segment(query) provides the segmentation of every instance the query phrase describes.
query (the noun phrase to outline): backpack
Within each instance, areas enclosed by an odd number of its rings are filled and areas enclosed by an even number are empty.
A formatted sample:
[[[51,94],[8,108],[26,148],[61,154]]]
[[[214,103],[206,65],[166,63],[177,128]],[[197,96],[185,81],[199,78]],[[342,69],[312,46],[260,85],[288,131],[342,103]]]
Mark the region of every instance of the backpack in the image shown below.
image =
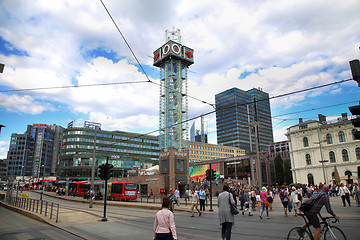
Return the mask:
[[[280,193],[280,195],[279,195],[281,200],[284,200],[285,199],[284,192],[286,191],[282,190]]]

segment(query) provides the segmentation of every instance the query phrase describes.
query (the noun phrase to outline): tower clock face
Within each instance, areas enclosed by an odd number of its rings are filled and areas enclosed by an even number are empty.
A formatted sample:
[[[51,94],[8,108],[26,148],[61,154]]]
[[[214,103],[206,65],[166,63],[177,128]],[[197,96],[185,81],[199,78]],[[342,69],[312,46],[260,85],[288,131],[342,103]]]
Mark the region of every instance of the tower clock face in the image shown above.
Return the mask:
[[[165,54],[169,53],[170,49],[170,47],[167,43],[163,48],[163,54]]]
[[[171,48],[172,48],[172,51],[176,54],[180,54],[180,51],[181,49],[178,44],[173,44]]]

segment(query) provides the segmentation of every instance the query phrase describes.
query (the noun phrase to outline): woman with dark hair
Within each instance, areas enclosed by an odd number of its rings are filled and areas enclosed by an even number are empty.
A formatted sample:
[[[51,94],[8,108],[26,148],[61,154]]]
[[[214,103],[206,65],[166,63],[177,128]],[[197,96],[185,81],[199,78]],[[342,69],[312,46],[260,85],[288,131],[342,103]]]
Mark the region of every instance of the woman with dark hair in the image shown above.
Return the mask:
[[[234,216],[231,212],[230,208],[230,204],[235,204],[234,198],[233,197],[231,193],[229,193],[229,187],[228,185],[224,185],[223,190],[224,191],[219,194],[218,199],[219,215],[220,223],[222,226],[222,239],[230,240],[231,238],[231,231],[234,221]]]
[[[171,202],[169,198],[165,197],[162,200],[162,210],[158,211],[155,217],[154,228],[154,235],[153,239],[156,240],[177,240],[177,235],[176,230],[173,213],[169,209]]]

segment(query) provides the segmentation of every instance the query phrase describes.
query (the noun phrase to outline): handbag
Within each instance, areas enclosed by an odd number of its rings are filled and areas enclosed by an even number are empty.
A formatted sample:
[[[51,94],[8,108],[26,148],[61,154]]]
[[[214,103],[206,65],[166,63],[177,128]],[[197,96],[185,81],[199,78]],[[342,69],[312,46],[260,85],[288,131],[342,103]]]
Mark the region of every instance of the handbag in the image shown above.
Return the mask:
[[[237,207],[231,203],[230,199],[230,195],[231,195],[229,192],[229,199],[230,209],[232,214],[235,215],[239,214],[239,211]]]
[[[323,194],[318,194],[320,195],[316,198],[311,198],[304,201],[303,202],[300,206],[299,208],[302,212],[306,212],[311,210],[314,204]]]
[[[265,207],[269,206],[269,202],[267,201],[265,201],[264,204]]]

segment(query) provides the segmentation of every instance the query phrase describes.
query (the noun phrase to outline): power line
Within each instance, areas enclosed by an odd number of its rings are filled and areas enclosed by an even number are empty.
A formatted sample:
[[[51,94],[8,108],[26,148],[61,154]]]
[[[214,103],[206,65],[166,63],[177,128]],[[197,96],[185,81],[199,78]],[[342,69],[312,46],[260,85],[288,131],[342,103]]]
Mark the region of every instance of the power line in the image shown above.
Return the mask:
[[[129,84],[142,83],[146,83],[149,81],[129,81],[127,82],[122,82],[104,83],[93,84],[75,85],[60,86],[48,87],[29,88],[25,89],[18,89],[4,90],[0,90],[0,92],[11,92],[30,91],[44,90],[59,89],[73,88],[90,87],[100,86],[119,85]]]

